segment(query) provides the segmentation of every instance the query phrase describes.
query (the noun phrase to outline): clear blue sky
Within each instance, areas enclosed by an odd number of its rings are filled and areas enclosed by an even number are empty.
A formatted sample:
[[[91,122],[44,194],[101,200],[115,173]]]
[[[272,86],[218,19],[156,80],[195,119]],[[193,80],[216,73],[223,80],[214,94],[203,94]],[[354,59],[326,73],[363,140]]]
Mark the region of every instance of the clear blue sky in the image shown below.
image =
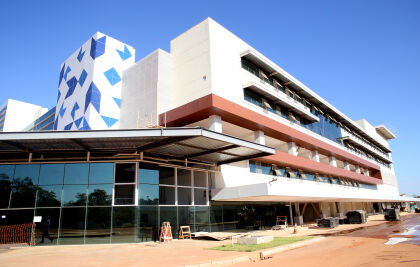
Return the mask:
[[[207,17],[211,17],[268,57],[353,119],[366,118],[374,125],[384,124],[392,126],[398,134],[398,139],[390,141],[401,193],[420,194],[420,144],[418,134],[420,130],[420,1],[321,1],[175,1],[2,1],[0,11],[0,71],[1,75],[0,94],[0,105],[10,98],[50,107],[55,105],[60,64],[94,33],[100,31],[135,47],[137,60],[159,47],[169,52],[170,40]]]

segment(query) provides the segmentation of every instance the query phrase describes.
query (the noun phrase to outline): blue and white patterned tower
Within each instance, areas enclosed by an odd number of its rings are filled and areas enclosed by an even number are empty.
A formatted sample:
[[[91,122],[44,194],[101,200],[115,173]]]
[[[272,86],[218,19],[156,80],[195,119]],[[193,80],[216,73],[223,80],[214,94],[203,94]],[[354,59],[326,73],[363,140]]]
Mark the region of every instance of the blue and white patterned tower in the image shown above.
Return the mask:
[[[85,43],[62,64],[60,73],[58,91],[54,129],[57,130],[79,130],[102,129],[119,129],[122,76],[122,72],[135,63],[135,50],[134,48],[104,34],[97,32],[92,38]]]

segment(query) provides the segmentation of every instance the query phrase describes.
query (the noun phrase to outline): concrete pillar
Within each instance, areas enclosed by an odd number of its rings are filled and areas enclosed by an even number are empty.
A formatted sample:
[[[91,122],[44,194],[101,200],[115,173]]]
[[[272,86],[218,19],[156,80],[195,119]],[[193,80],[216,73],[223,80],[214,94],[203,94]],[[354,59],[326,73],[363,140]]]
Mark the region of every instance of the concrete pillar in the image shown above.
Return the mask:
[[[211,115],[209,118],[209,129],[216,132],[222,133],[222,120],[220,116],[216,115]]]
[[[361,173],[360,166],[356,165],[356,169],[355,172],[360,174]]]
[[[258,131],[254,131],[254,142],[262,145],[265,145],[265,137],[264,132],[260,131],[262,130],[256,130]]]
[[[346,160],[344,163],[344,169],[350,171],[350,166],[348,162]]]
[[[312,151],[312,160],[318,162],[320,162],[319,155],[318,151],[317,150],[313,150],[315,151]]]
[[[337,167],[337,164],[335,156],[334,157],[333,155],[329,157],[329,165],[335,167]]]
[[[293,217],[292,206],[291,202],[289,202],[289,210],[290,218],[290,222],[293,227],[294,224]]]
[[[365,169],[365,173],[363,173],[367,176],[370,176],[369,170],[367,169]]]
[[[288,154],[290,154],[296,156],[297,156],[298,152],[297,154],[297,148],[295,142],[289,142],[288,145]]]

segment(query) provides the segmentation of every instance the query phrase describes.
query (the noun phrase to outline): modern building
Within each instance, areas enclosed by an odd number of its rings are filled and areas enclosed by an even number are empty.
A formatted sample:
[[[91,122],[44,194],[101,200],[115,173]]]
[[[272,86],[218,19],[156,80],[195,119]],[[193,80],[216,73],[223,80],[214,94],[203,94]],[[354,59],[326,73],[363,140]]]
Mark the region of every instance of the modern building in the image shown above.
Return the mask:
[[[101,33],[97,32],[86,42],[71,55],[61,66],[58,91],[54,128],[56,130],[79,130],[102,129],[118,129],[120,117],[121,87],[122,72],[134,64],[135,51],[132,47]]]
[[[47,112],[47,108],[44,108],[40,106],[24,102],[11,99],[8,99],[5,104],[2,105],[0,109],[0,132],[4,132],[19,131],[23,130],[26,126],[32,123],[42,115]]]
[[[234,229],[255,229],[274,225],[277,215],[287,216],[290,224],[308,222],[324,216],[343,216],[348,210],[363,209],[371,214],[393,204],[418,200],[400,196],[389,143],[396,136],[384,125],[374,127],[365,120],[354,121],[270,60],[216,22],[208,18],[171,41],[171,52],[157,50],[134,64],[134,48],[98,32],[61,65],[57,106],[35,122],[27,130],[41,130],[36,132],[25,131],[0,134],[0,215],[5,215],[0,224],[29,223],[35,216],[50,217],[53,244],[78,244],[136,242],[155,240],[162,221],[170,221],[176,238],[179,226],[190,225],[193,231],[224,231]],[[45,131],[50,125],[52,116],[54,120],[54,131]],[[38,239],[42,234],[42,227],[38,232]]]

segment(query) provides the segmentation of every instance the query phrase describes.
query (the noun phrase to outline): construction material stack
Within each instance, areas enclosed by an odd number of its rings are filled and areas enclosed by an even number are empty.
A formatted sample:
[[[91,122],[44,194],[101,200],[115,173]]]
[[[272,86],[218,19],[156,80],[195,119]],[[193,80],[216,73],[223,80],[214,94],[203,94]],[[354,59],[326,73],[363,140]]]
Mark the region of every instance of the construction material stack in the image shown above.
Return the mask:
[[[355,211],[350,211],[346,214],[349,224],[363,224],[367,222],[367,219],[366,212],[362,210],[353,210]]]
[[[329,218],[318,219],[317,222],[317,226],[320,228],[334,228],[338,226],[339,226],[339,218],[337,217],[327,217]]]
[[[400,220],[400,213],[398,209],[387,209],[385,210],[384,211],[384,216],[385,220],[390,221],[395,221]]]

